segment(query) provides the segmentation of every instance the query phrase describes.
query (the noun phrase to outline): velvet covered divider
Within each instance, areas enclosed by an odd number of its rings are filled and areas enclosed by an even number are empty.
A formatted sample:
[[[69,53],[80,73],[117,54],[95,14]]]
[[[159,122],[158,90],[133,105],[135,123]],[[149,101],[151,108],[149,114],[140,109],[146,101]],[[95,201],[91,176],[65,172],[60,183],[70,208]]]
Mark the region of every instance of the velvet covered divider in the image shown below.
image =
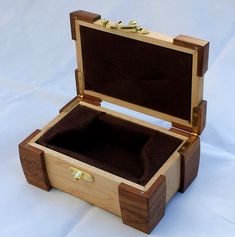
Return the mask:
[[[148,108],[173,116],[190,121],[191,109],[192,64],[192,55],[190,54],[156,45],[139,41],[129,38],[89,28],[84,26],[80,26],[81,43],[82,51],[83,70],[85,83],[85,89],[94,91]]]
[[[78,105],[61,120],[46,132],[37,142],[42,145],[81,161],[132,181],[139,184],[144,185],[150,180],[153,175],[166,161],[182,142],[181,140],[166,134],[133,123],[84,106]]]

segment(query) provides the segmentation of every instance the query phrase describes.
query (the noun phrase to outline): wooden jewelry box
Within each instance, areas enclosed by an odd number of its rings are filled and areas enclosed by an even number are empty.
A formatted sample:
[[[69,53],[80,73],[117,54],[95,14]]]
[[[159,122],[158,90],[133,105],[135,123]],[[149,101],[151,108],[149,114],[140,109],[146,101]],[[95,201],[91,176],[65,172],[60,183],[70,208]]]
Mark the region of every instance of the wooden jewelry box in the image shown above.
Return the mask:
[[[165,207],[177,191],[184,192],[197,175],[200,155],[200,141],[199,136],[205,127],[206,115],[206,101],[202,100],[203,96],[203,78],[208,66],[208,60],[209,42],[182,35],[173,38],[157,33],[147,31],[138,26],[136,22],[130,22],[127,26],[120,23],[113,24],[105,20],[101,20],[100,15],[82,11],[77,11],[70,14],[71,20],[72,37],[76,44],[78,63],[78,68],[76,72],[77,96],[61,109],[59,115],[44,128],[33,133],[19,145],[19,150],[22,167],[28,183],[48,191],[52,187],[71,194],[109,211],[121,217],[124,223],[149,234],[164,215]],[[173,127],[169,130],[105,108],[101,104],[102,100],[171,122]]]

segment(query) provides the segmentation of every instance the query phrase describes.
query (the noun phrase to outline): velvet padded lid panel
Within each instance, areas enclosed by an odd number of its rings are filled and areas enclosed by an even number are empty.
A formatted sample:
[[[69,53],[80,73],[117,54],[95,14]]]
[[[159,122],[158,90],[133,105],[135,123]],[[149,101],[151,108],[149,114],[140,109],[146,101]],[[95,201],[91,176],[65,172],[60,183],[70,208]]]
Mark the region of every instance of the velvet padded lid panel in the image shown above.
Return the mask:
[[[192,60],[192,55],[182,52],[131,39],[82,26],[80,26],[81,40],[83,63],[83,67],[85,82],[85,89],[94,91],[132,103],[142,106],[186,120],[190,121],[191,107]]]

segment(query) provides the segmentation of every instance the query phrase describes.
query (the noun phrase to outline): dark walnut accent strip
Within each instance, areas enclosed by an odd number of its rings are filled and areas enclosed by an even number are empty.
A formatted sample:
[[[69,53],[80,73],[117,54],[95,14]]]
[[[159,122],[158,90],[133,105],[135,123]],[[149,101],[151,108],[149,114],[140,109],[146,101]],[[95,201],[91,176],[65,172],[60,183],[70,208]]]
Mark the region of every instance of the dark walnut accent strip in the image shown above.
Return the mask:
[[[199,106],[194,108],[193,111],[194,115],[196,118],[193,123],[193,128],[189,127],[176,123],[173,122],[172,125],[174,127],[188,132],[192,133],[192,132],[197,134],[200,135],[203,131],[205,127],[206,123],[206,118],[207,106],[207,102],[206,100],[202,100]]]
[[[145,192],[129,186],[125,184],[121,183],[119,186],[119,199],[121,211],[122,218],[122,222],[130,226],[146,233],[150,233],[153,229],[159,222],[163,216],[165,211],[166,199],[166,181],[165,176],[161,175],[149,189]]]
[[[181,176],[179,192],[184,192],[196,177],[198,172],[200,157],[200,140],[199,136],[191,136],[186,142],[180,149],[179,152],[181,156]]]
[[[85,94],[84,95],[82,99],[78,96],[75,97],[59,110],[60,114],[62,112],[68,112],[74,107],[79,104],[79,101],[83,101],[96,106],[100,106],[102,101],[98,98]]]
[[[207,101],[206,100],[202,100],[202,101],[198,107],[194,108],[193,114],[194,112],[196,117],[197,115],[196,124],[192,127],[194,127],[194,131],[193,132],[200,135],[204,129],[206,124],[207,105]]]
[[[68,112],[69,111],[71,107],[75,106],[77,103],[78,105],[78,103],[80,99],[77,95],[76,97],[75,97],[62,107],[59,111],[60,113],[63,112]]]
[[[192,37],[184,35],[180,35],[176,37],[175,37],[173,41],[174,46],[175,45],[182,46],[188,48],[193,49],[198,51],[198,64],[197,75],[201,77],[204,75],[208,68],[209,49],[209,42],[204,40],[199,39]]]
[[[80,10],[79,11],[75,11],[70,13],[70,17],[71,31],[72,39],[75,40],[76,40],[76,32],[75,21],[78,20],[84,21],[90,23],[92,23],[100,19],[102,17],[98,14],[97,14]]]
[[[96,97],[90,95],[84,94],[84,96],[82,100],[88,103],[92,104],[96,106],[100,106],[102,101],[102,100]]]
[[[51,187],[47,173],[45,164],[43,151],[29,145],[28,144],[29,141],[41,131],[37,130],[34,132],[22,142],[19,145],[19,151],[21,164],[26,178],[27,182],[31,184],[47,191],[49,191]]]

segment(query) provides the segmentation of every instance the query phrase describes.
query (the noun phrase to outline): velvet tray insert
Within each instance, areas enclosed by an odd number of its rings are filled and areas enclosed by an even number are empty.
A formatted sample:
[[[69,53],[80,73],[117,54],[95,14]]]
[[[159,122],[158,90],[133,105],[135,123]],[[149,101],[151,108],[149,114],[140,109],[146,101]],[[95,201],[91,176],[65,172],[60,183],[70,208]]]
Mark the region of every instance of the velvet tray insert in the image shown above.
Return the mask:
[[[115,117],[104,112],[97,111],[82,105],[78,105],[61,120],[40,137],[37,143],[96,167],[104,170],[139,184],[145,185],[176,149],[181,145],[183,141],[179,139],[158,131]]]

